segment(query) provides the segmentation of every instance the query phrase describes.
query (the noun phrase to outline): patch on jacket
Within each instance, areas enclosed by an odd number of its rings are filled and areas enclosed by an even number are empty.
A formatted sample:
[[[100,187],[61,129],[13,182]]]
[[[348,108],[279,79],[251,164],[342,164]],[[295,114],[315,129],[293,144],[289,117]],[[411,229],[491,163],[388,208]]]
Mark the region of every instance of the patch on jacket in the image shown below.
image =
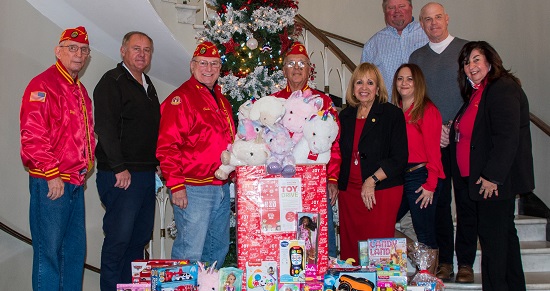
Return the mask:
[[[177,105],[181,104],[181,98],[178,96],[176,96],[172,98],[171,103],[173,105]]]
[[[38,91],[32,91],[30,95],[30,102],[45,102],[46,96],[46,92]]]

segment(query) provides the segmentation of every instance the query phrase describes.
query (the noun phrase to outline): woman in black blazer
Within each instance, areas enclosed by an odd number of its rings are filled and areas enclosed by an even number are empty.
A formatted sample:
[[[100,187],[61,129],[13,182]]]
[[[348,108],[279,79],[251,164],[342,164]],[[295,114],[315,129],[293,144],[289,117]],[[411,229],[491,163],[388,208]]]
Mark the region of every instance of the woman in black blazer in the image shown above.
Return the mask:
[[[519,242],[514,222],[515,195],[532,191],[534,187],[534,181],[528,101],[518,78],[503,67],[501,58],[491,45],[484,41],[468,42],[463,48],[459,57],[459,83],[465,103],[457,115],[450,134],[452,159],[452,169],[457,207],[457,245],[468,241],[474,242],[479,235],[482,252],[482,278],[483,290],[525,290],[525,280],[522,267]],[[459,261],[459,270],[457,277],[471,272],[471,266],[465,266]],[[475,249],[468,251],[467,257],[474,261]]]
[[[349,106],[340,113],[341,130],[340,141],[340,146],[342,161],[338,183],[340,191],[339,198],[339,208],[341,251],[340,258],[355,258],[358,263],[358,241],[373,238],[382,238],[393,237],[395,232],[396,215],[400,205],[403,191],[403,176],[408,157],[407,140],[404,115],[400,109],[387,102],[388,94],[381,75],[377,67],[369,63],[363,63],[356,68],[351,77],[346,94],[346,100]]]

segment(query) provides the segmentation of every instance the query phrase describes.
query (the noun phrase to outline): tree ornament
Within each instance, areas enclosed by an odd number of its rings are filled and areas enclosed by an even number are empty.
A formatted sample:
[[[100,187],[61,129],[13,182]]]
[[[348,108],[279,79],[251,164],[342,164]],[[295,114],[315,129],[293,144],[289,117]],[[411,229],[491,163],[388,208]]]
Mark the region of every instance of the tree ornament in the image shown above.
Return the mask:
[[[253,37],[249,39],[248,40],[246,43],[247,47],[252,50],[256,49],[258,46],[258,41]]]

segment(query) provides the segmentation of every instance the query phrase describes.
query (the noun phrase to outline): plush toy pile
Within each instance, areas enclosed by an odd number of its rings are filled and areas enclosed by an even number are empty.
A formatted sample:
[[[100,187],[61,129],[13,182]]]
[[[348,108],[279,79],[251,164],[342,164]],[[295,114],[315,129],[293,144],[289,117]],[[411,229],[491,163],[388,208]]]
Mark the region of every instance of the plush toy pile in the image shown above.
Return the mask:
[[[331,144],[336,140],[339,130],[335,117],[327,110],[323,110],[323,99],[318,95],[312,95],[311,90],[293,92],[288,99],[266,96],[256,100],[249,100],[240,107],[238,113],[238,124],[236,140],[221,155],[222,164],[215,173],[216,178],[225,181],[236,166],[245,165],[266,165],[268,174],[280,174],[284,177],[292,177],[295,173],[295,164],[329,163]]]

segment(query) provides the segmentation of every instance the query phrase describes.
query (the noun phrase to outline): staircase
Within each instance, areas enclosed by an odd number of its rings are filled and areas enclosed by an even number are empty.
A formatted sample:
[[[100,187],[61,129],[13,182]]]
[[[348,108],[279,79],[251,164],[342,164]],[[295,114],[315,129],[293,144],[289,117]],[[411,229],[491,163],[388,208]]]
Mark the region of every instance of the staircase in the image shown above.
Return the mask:
[[[543,290],[550,291],[550,242],[546,241],[546,228],[547,220],[543,218],[539,218],[521,215],[517,215],[515,221],[516,226],[520,242],[523,267],[527,284],[527,290]],[[470,284],[458,283],[451,282],[445,283],[446,291],[473,290],[482,290],[481,283],[481,251],[479,245],[476,256],[473,268],[475,273],[475,282]],[[454,257],[455,275],[457,270],[456,256]]]

